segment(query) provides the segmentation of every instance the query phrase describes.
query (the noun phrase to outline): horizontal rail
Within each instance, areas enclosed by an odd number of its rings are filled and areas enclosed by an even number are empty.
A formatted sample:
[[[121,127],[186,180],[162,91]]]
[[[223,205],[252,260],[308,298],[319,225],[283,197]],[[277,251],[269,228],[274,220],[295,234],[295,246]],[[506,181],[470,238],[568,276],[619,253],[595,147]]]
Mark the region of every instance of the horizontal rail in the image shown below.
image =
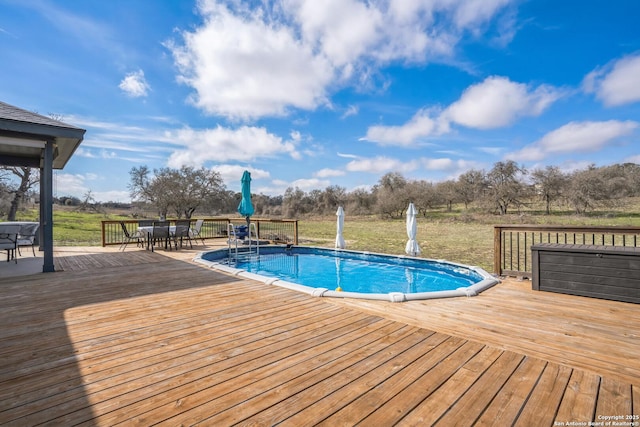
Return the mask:
[[[499,275],[512,276],[531,277],[532,269],[531,245],[541,243],[572,244],[639,247],[640,243],[640,227],[614,226],[559,226],[551,225],[547,226],[533,225],[495,225],[494,230],[494,273]]]
[[[251,222],[256,224],[258,232],[258,238],[271,241],[275,243],[298,244],[298,220],[253,219],[252,217]],[[149,220],[103,220],[101,227],[101,235],[102,246],[113,245],[121,245],[125,240],[125,236],[120,223],[124,222],[127,228],[130,233],[136,233],[141,221],[151,221]],[[199,238],[207,239],[222,238],[228,238],[227,226],[231,223],[238,224],[245,223],[245,218],[204,218]],[[192,219],[192,227],[195,225],[196,219]],[[175,219],[168,221],[175,223]]]

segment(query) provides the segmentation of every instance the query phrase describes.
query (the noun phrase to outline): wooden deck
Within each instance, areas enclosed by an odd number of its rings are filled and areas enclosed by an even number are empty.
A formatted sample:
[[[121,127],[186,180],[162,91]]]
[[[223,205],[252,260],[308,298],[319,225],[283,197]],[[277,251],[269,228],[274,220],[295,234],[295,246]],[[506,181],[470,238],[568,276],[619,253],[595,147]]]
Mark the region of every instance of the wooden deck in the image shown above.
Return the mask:
[[[531,291],[530,282],[505,281],[477,297],[403,303],[323,299],[214,272],[188,261],[196,251],[156,252],[137,250],[58,248],[55,266],[65,271],[0,280],[0,425],[193,425],[367,425],[508,425],[537,426],[599,422],[616,415],[627,426],[640,414],[640,305]]]

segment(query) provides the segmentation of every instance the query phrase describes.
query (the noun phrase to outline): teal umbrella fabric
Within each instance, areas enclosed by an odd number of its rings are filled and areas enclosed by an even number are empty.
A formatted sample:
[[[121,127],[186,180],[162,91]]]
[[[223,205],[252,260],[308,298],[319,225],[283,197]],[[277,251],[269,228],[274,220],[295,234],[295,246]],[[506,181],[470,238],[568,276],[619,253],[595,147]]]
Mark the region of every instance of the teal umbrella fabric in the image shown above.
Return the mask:
[[[250,172],[244,171],[243,175],[241,179],[241,188],[242,198],[240,203],[238,207],[238,212],[247,219],[247,222],[249,222],[249,218],[254,214],[254,208],[251,201],[251,193],[250,189],[251,177]]]

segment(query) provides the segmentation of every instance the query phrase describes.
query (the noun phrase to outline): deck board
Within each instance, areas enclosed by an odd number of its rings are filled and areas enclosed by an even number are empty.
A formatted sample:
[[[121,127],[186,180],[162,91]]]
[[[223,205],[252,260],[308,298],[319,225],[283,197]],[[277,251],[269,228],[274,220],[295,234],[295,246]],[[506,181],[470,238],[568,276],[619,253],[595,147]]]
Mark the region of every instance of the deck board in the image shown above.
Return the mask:
[[[62,248],[56,250],[56,273],[0,279],[0,425],[22,426],[42,424],[71,425],[274,425],[475,425],[553,425],[554,421],[596,422],[599,415],[637,415],[640,411],[640,320],[639,305],[531,291],[527,282],[505,281],[477,297],[401,303],[314,298],[289,290],[219,273],[189,262],[195,251],[151,252],[136,249]]]

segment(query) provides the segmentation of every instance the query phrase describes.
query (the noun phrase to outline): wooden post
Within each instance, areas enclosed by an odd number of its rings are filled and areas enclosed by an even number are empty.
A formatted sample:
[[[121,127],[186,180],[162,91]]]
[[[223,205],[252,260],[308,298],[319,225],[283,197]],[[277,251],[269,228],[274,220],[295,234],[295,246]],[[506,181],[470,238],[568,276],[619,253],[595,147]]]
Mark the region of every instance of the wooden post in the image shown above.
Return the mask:
[[[298,245],[298,220],[295,220],[294,225],[294,244],[297,245]]]
[[[502,227],[498,226],[494,226],[494,273],[498,275],[502,275]]]

